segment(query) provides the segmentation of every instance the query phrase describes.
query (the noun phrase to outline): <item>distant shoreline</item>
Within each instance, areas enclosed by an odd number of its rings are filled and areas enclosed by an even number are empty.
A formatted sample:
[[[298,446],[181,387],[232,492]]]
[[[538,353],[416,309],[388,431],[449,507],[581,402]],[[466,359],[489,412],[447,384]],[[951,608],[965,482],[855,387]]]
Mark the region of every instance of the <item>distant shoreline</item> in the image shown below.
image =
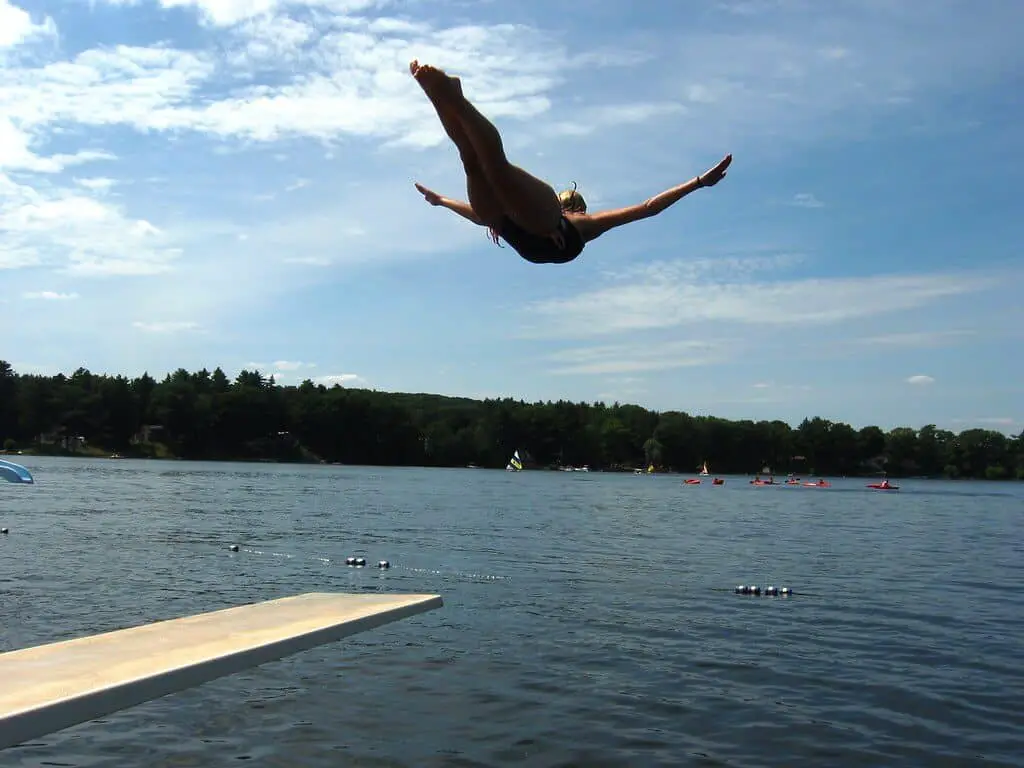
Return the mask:
[[[313,383],[282,386],[258,371],[244,370],[231,380],[220,368],[190,372],[180,368],[160,381],[146,374],[135,378],[94,374],[81,367],[68,376],[20,375],[0,359],[0,447],[16,455],[55,455],[220,461],[383,466],[523,468],[527,470],[589,467],[595,471],[657,473],[696,477],[703,465],[710,474],[812,478],[845,477],[1024,479],[1024,434],[1010,435],[981,427],[955,433],[930,423],[919,428],[865,426],[858,428],[816,415],[793,425],[778,419],[727,419],[672,410],[656,411],[632,404],[559,400],[529,403],[509,397],[477,399],[422,393],[387,392]]]
[[[307,459],[247,458],[199,458],[168,455],[126,455],[98,450],[87,452],[57,452],[22,449],[18,451],[0,451],[0,456],[42,458],[66,458],[103,461],[136,460],[171,462],[257,464],[293,465],[335,467],[370,467],[426,469],[479,469],[495,471],[504,471],[502,466],[490,466],[407,464],[347,463]],[[949,477],[938,475],[900,475],[892,473],[871,473],[838,475],[793,473],[793,478],[805,481],[818,478],[829,479],[872,479],[885,475],[893,479],[923,481],[923,480],[1000,482],[1021,479],[1012,477],[995,478]],[[648,473],[640,467],[606,468],[592,468],[585,472],[573,470],[572,474],[584,474],[591,473],[687,476],[709,481],[715,477],[736,478],[771,477],[766,473],[725,472],[700,477],[697,472],[688,472],[667,468]],[[519,471],[528,472],[569,472],[557,466],[531,466]],[[775,475],[775,485],[785,485],[788,474]]]

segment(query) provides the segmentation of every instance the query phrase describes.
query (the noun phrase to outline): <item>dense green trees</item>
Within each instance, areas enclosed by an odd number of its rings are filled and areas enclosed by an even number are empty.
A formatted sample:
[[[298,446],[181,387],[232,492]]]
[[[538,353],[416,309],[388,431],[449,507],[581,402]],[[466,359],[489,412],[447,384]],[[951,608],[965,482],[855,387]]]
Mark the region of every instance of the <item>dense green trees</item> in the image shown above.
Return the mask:
[[[707,460],[713,473],[795,472],[802,475],[890,474],[988,478],[1024,478],[1024,433],[1014,439],[995,431],[972,429],[957,434],[929,425],[917,430],[902,427],[886,433],[873,425],[860,429],[814,417],[793,428],[781,421],[730,421],[673,411],[656,413],[634,405],[559,402],[530,404],[509,399],[480,401],[423,394],[404,394],[319,386],[307,381],[296,387],[283,387],[253,371],[242,371],[233,382],[220,370],[192,373],[180,369],[158,382],[147,374],[135,379],[94,375],[82,368],[68,376],[19,375],[0,360],[0,444],[9,450],[96,452],[217,459],[321,460],[357,464],[502,467],[517,448],[529,466],[582,465],[605,469],[653,465],[690,473]]]

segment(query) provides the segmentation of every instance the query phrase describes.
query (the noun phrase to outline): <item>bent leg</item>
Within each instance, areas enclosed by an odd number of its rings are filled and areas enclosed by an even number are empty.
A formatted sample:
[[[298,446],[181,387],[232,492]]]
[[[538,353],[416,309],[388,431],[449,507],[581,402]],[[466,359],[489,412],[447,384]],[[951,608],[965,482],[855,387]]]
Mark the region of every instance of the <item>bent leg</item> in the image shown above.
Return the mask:
[[[466,133],[472,143],[484,172],[487,176],[510,217],[524,229],[539,236],[547,236],[557,229],[563,212],[555,190],[548,184],[509,162],[504,152],[502,140],[496,127],[460,93],[453,101]]]
[[[416,76],[422,68],[414,61],[410,66],[410,70],[421,86],[433,105],[441,123],[446,133],[458,149],[467,179],[467,194],[470,204],[478,218],[489,227],[500,228],[500,223],[505,211],[500,199],[491,185],[458,116],[450,104],[444,103],[439,97],[438,89],[430,85],[429,79]]]
[[[433,67],[421,66],[414,62],[416,78],[428,93],[441,112],[449,112],[459,119],[462,129],[472,146],[477,160],[506,214],[524,229],[540,236],[547,236],[557,229],[562,213],[557,194],[550,185],[509,162],[504,152],[502,140],[496,127],[467,100],[462,93],[460,81]]]

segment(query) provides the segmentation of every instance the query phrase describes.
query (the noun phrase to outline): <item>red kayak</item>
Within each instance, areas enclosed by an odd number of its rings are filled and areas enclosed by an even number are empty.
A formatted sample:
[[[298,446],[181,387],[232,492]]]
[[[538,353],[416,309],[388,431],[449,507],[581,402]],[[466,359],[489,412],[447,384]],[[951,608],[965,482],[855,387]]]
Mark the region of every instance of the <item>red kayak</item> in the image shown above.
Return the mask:
[[[716,486],[724,484],[724,480],[719,478],[715,478],[713,481],[713,485],[717,485]]]
[[[872,483],[865,486],[872,489],[881,490],[899,490],[899,486],[888,484],[876,483]]]
[[[683,483],[690,485],[696,485],[701,483],[701,479],[686,479]]]
[[[803,487],[821,487],[826,488],[832,485],[828,482],[817,483],[815,482],[807,482],[803,483]]]

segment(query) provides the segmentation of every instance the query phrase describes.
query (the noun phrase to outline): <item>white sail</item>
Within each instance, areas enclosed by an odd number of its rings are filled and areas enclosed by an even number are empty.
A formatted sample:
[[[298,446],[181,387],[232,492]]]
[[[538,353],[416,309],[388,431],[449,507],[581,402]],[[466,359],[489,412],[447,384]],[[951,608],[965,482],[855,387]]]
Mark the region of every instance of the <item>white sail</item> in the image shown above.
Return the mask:
[[[506,467],[506,471],[522,471],[522,463],[517,449],[515,450]]]

